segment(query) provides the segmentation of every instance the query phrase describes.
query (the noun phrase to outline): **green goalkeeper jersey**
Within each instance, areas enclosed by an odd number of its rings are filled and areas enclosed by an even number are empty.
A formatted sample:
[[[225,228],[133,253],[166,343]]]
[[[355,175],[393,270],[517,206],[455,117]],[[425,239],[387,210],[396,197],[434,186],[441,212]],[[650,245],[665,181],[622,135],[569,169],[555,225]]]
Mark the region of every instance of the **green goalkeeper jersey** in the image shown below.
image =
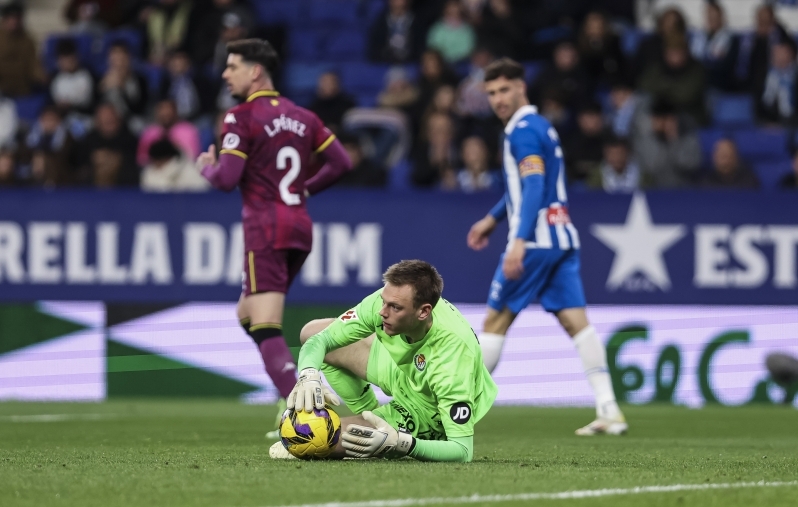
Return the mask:
[[[383,330],[379,313],[383,304],[380,289],[366,298],[356,307],[344,313],[323,331],[313,337],[302,347],[299,358],[299,369],[320,368],[327,352],[347,345],[374,334],[396,364],[384,368],[389,371],[373,373],[370,369],[375,365],[369,364],[369,377],[390,378],[390,385],[379,386],[398,403],[422,417],[430,431],[427,435],[418,434],[421,439],[439,440],[474,436],[474,426],[487,412],[495,400],[498,389],[484,365],[479,343],[468,322],[452,304],[441,298],[432,311],[432,326],[422,340],[410,344],[403,335],[389,336]]]

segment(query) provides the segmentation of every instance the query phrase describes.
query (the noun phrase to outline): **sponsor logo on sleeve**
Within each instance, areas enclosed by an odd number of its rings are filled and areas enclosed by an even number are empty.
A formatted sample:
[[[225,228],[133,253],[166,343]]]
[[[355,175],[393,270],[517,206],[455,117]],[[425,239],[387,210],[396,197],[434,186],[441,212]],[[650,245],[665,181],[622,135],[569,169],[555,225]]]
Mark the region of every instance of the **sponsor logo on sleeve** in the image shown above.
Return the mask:
[[[544,174],[545,170],[545,165],[543,159],[537,155],[530,155],[521,160],[519,166],[519,170],[522,177],[535,174]]]
[[[236,119],[233,113],[227,113],[225,117],[224,122],[226,124],[236,124]]]
[[[425,370],[427,363],[426,359],[424,355],[425,354],[416,354],[414,357],[414,364],[418,371],[422,372]]]
[[[458,402],[453,404],[450,410],[450,415],[454,423],[461,424],[461,425],[466,423],[470,420],[472,411],[468,403],[464,402]]]
[[[358,320],[358,316],[355,309],[351,309],[342,314],[339,318],[340,321],[346,322],[354,320]]]
[[[237,134],[231,133],[227,133],[224,138],[222,145],[223,149],[234,149],[238,147],[240,143],[240,138]]]

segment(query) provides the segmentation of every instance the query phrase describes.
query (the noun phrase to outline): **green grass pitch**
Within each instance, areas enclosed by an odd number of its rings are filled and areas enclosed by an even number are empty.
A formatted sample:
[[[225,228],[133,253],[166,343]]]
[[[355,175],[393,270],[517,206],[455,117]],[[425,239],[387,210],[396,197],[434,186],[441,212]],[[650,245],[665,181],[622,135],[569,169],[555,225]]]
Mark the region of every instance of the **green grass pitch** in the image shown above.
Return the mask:
[[[798,412],[790,408],[769,406],[713,407],[697,410],[666,406],[625,406],[631,430],[627,437],[575,437],[572,430],[590,421],[590,409],[495,407],[477,427],[473,464],[432,464],[410,460],[392,461],[299,462],[270,460],[264,434],[273,419],[275,407],[245,405],[229,401],[143,400],[85,404],[55,404],[0,403],[0,506],[157,507],[161,506],[254,507],[376,500],[571,491],[683,484],[703,484],[798,480]],[[485,505],[672,506],[798,506],[798,485],[775,487],[747,487],[734,489],[640,493],[577,499],[531,499],[489,503]]]

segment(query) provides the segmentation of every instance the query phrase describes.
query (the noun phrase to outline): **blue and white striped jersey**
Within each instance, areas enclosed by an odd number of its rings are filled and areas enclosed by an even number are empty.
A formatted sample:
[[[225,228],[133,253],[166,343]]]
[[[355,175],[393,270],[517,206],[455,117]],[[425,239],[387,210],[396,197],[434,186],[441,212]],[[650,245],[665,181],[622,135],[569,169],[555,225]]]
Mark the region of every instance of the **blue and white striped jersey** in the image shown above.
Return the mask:
[[[503,163],[506,182],[505,201],[509,225],[508,245],[517,238],[525,238],[527,248],[550,249],[578,249],[580,245],[578,233],[570,219],[567,206],[568,202],[565,185],[565,171],[562,150],[557,132],[547,119],[537,114],[535,106],[527,105],[520,108],[507,123],[504,132]]]

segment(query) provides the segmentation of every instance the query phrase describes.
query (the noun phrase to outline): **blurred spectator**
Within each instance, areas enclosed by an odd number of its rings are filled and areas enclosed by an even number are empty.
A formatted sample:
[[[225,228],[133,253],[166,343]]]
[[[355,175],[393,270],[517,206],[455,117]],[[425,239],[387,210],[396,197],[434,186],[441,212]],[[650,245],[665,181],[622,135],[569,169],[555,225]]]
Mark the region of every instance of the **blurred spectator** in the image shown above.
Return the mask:
[[[148,152],[149,163],[142,169],[140,186],[143,191],[150,192],[181,192],[204,191],[209,189],[210,185],[195,167],[193,161],[186,158],[167,138],[163,138],[150,145]]]
[[[28,33],[23,23],[23,7],[15,2],[7,5],[0,10],[2,17],[0,21],[0,92],[6,96],[13,97],[28,95],[33,91],[35,85],[43,83],[45,79],[43,70],[39,62],[35,41]]]
[[[378,94],[377,103],[380,107],[400,109],[409,115],[419,99],[419,91],[409,80],[407,73],[404,68],[398,66],[390,68],[386,75],[386,87]]]
[[[144,114],[147,103],[148,92],[146,79],[132,68],[132,62],[129,48],[124,42],[118,41],[111,44],[108,55],[108,67],[99,84],[100,98],[103,102],[111,103],[116,109],[120,117],[127,121],[133,119],[133,124],[140,123],[140,116]]]
[[[601,163],[603,155],[603,138],[604,128],[601,107],[595,103],[589,103],[582,107],[577,116],[577,128],[573,133],[562,137],[563,150],[565,155],[565,164],[569,181],[584,181],[590,173],[597,169]]]
[[[392,63],[405,63],[417,60],[423,46],[423,28],[410,9],[411,0],[389,0],[386,10],[378,17],[370,28],[369,33],[368,58],[373,61],[378,61]]]
[[[342,133],[338,137],[347,152],[352,163],[352,169],[343,176],[336,184],[340,186],[355,187],[370,187],[374,188],[387,186],[388,180],[388,175],[385,167],[375,162],[364,156],[363,150],[358,138],[350,134]]]
[[[564,100],[564,94],[555,88],[551,88],[543,92],[540,100],[539,107],[540,114],[550,122],[554,126],[561,138],[567,137],[574,128],[573,121],[573,116],[569,110]]]
[[[700,168],[702,157],[699,138],[693,127],[694,123],[689,117],[680,116],[673,105],[665,101],[658,101],[652,105],[649,119],[642,128],[636,130],[633,142],[635,157],[641,168],[651,180],[653,186],[657,188],[671,188],[687,186]]]
[[[145,128],[141,134],[138,146],[136,161],[141,167],[149,163],[148,154],[150,145],[162,138],[166,138],[181,150],[185,156],[194,161],[201,151],[198,129],[193,124],[178,117],[176,105],[172,99],[166,99],[158,102],[155,108],[154,119],[155,123]]]
[[[553,55],[553,63],[541,72],[528,91],[531,104],[540,104],[543,94],[553,90],[557,90],[566,106],[569,110],[574,111],[579,102],[592,93],[592,86],[589,82],[589,77],[581,65],[578,53],[573,43],[567,41],[559,43],[555,48]]]
[[[793,121],[796,116],[796,93],[798,93],[798,67],[796,63],[796,51],[795,44],[790,38],[772,45],[771,65],[764,81],[755,88],[756,113],[758,120],[768,123],[787,124]]]
[[[594,83],[609,83],[623,76],[625,72],[625,61],[618,36],[611,30],[608,21],[602,13],[595,11],[587,14],[578,39],[578,48],[580,59],[586,71]]]
[[[743,38],[741,43],[739,60],[742,68],[738,70],[738,74],[744,86],[752,90],[756,89],[765,79],[768,73],[774,44],[790,39],[788,32],[776,18],[772,4],[764,3],[756,9],[755,32]]]
[[[470,55],[475,45],[476,39],[474,31],[464,17],[463,8],[458,0],[448,0],[444,7],[442,17],[438,22],[433,25],[428,34],[427,41],[428,48],[437,49],[446,61],[452,63],[461,61]]]
[[[0,150],[14,147],[16,139],[19,120],[17,113],[16,105],[14,101],[5,97],[0,94]]]
[[[122,121],[114,105],[107,103],[101,103],[95,111],[95,128],[87,134],[79,147],[77,159],[81,178],[90,184],[104,188],[118,186],[138,186],[139,171],[136,162],[136,139],[130,132]]]
[[[214,47],[212,64],[213,72],[219,75],[225,70],[228,55],[226,47],[227,43],[246,38],[249,31],[248,27],[240,13],[235,11],[229,11],[221,16],[221,28]],[[226,91],[226,86],[221,88]]]
[[[421,113],[427,108],[438,88],[444,85],[456,86],[458,82],[458,77],[454,72],[446,63],[440,53],[434,50],[427,50],[422,54],[421,61],[420,74],[418,87],[420,94],[418,102],[418,109]]]
[[[0,188],[7,187],[13,187],[19,185],[19,181],[16,172],[16,160],[13,152],[9,150],[0,150]]]
[[[521,49],[524,45],[524,31],[514,11],[514,7],[509,0],[489,0],[485,3],[477,30],[477,35],[479,46],[484,48],[497,57],[509,57],[517,60],[521,58]]]
[[[429,116],[421,132],[421,141],[415,149],[414,166],[411,176],[413,184],[420,187],[431,187],[440,182],[444,188],[452,188],[456,185],[454,136],[454,127],[451,119],[447,114],[436,113]]]
[[[612,135],[605,139],[603,146],[603,159],[599,167],[591,171],[587,180],[588,186],[602,190],[608,193],[631,193],[645,187],[643,174],[636,163],[630,157],[630,147],[626,139]]]
[[[78,55],[77,48],[74,40],[66,38],[59,40],[56,47],[57,62],[57,70],[50,84],[50,96],[53,103],[65,114],[76,112],[82,114],[89,114],[93,111],[94,93],[94,79],[91,73],[81,65]]]
[[[64,16],[70,24],[70,28],[72,32],[98,34],[109,28],[114,28],[118,26],[121,20],[121,0],[70,0],[65,7],[64,12]]]
[[[487,146],[485,142],[481,137],[475,136],[471,136],[464,139],[461,146],[461,156],[463,167],[457,173],[456,184],[456,188],[466,193],[472,193],[487,190],[499,190],[501,186],[498,175],[494,172],[490,170],[489,154]]]
[[[784,190],[798,190],[798,151],[793,153],[792,160],[792,171],[784,176],[779,183],[779,187]]]
[[[160,100],[169,99],[176,103],[178,117],[184,120],[197,120],[201,115],[212,112],[213,91],[212,85],[198,73],[194,72],[188,54],[182,51],[175,51],[168,57],[165,76],[161,83]]]
[[[197,6],[192,13],[192,21],[189,25],[188,44],[186,50],[190,52],[191,58],[196,65],[201,66],[213,60],[216,45],[223,27],[223,21],[227,13],[234,13],[235,17],[227,19],[236,19],[241,21],[245,30],[249,31],[252,27],[252,20],[256,19],[250,8],[244,2],[236,0],[212,0],[211,2],[207,2],[201,7]]]
[[[457,91],[456,109],[458,113],[466,117],[470,117],[483,119],[492,116],[492,112],[484,88],[484,68],[493,61],[493,55],[487,50],[483,48],[479,48],[472,53],[470,70],[468,76],[460,82]]]
[[[658,62],[662,62],[664,51],[665,40],[681,37],[686,39],[687,35],[687,25],[685,17],[679,9],[675,7],[664,9],[657,18],[656,29],[655,33],[649,35],[641,42],[635,55],[633,71],[635,76],[639,76],[648,66]]]
[[[758,179],[751,169],[742,162],[739,156],[735,143],[729,139],[721,139],[715,143],[712,158],[712,171],[704,177],[702,182],[703,186],[715,188],[758,189],[760,184]]]
[[[734,73],[739,51],[739,40],[725,25],[725,16],[722,6],[716,2],[712,1],[705,4],[705,30],[696,31],[692,37],[691,46],[691,52],[694,58],[703,65],[707,72],[709,87],[724,91],[733,91],[736,85]]]
[[[613,84],[610,90],[609,100],[609,104],[606,116],[606,122],[615,136],[625,138],[629,138],[633,129],[640,121],[639,117],[643,109],[641,105],[642,100],[635,92],[632,86],[623,80],[619,80]]]
[[[699,124],[704,124],[708,121],[705,107],[706,77],[704,69],[700,63],[693,59],[689,52],[686,38],[678,35],[665,40],[662,59],[649,65],[644,72],[640,80],[639,87],[643,92],[650,94],[653,101],[664,100],[669,102],[681,112],[688,114]]]
[[[187,36],[189,21],[193,5],[191,0],[157,0],[148,13],[146,18],[147,43],[149,50],[148,58],[151,64],[160,66],[164,64],[168,53],[176,50],[183,46]]]
[[[352,97],[342,92],[338,75],[332,72],[325,72],[318,79],[316,90],[316,96],[309,108],[312,111],[319,117],[326,126],[334,132],[338,132],[344,115],[348,110],[356,106],[356,104]]]
[[[30,167],[30,182],[38,186],[51,187],[67,185],[76,182],[73,156],[74,142],[58,109],[53,106],[48,106],[41,111],[37,120],[32,126],[20,151],[20,159]]]

